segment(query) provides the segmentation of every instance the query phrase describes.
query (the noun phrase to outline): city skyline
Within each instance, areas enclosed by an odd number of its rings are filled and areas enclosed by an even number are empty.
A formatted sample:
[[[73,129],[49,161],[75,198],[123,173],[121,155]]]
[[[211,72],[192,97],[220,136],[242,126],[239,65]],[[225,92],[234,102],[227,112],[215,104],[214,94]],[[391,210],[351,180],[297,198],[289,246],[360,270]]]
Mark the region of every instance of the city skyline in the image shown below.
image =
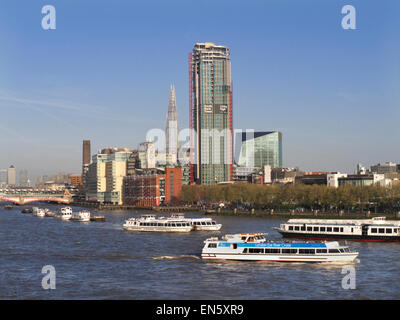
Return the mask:
[[[54,0],[58,19],[57,30],[46,32],[40,28],[40,7],[29,2],[22,11],[8,2],[1,3],[2,40],[5,46],[0,54],[3,71],[0,81],[0,107],[2,114],[0,146],[8,152],[0,155],[0,168],[8,168],[12,163],[18,169],[26,169],[33,177],[59,171],[81,173],[81,139],[92,140],[92,153],[105,147],[136,147],[145,137],[147,130],[165,127],[165,106],[169,83],[174,83],[177,96],[179,128],[189,127],[187,54],[196,42],[214,42],[231,48],[234,111],[234,128],[248,128],[261,131],[281,131],[285,137],[283,167],[297,166],[304,170],[353,172],[359,161],[366,166],[385,161],[400,162],[399,150],[395,147],[400,132],[396,122],[399,117],[399,46],[394,35],[399,26],[395,13],[400,5],[393,1],[381,4],[379,13],[371,2],[357,3],[357,30],[344,30],[340,27],[342,2],[338,1],[323,5],[311,0],[289,6],[287,1],[250,2],[245,8],[234,1],[215,4],[216,11],[209,16],[209,25],[200,28],[186,17],[193,5],[176,1],[171,4],[153,3],[150,17],[147,4],[120,4],[104,12],[89,1],[77,8]],[[161,27],[167,21],[176,20],[164,28],[145,30],[149,22]],[[227,3],[229,15],[220,17]],[[183,25],[188,25],[185,32],[178,32]],[[197,13],[205,14],[206,6]],[[235,25],[239,17],[243,23]],[[138,12],[146,12],[141,18]],[[104,40],[110,48],[104,48]],[[168,20],[163,14],[169,12]]]

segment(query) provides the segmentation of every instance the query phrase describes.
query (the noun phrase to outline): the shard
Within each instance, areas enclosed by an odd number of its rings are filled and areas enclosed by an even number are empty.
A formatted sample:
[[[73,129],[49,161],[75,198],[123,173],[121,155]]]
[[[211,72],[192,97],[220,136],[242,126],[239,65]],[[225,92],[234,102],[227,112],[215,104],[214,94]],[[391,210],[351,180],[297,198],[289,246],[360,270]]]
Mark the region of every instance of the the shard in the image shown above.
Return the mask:
[[[166,124],[166,163],[177,163],[178,147],[178,128],[177,109],[175,92],[175,88],[172,84],[170,88],[170,93],[168,109]]]

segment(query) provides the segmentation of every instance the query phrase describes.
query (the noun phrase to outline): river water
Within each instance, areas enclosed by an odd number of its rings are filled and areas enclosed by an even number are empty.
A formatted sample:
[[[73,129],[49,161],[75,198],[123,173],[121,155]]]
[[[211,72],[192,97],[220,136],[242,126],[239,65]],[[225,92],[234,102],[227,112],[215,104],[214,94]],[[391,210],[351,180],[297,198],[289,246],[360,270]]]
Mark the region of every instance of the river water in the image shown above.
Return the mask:
[[[50,218],[40,218],[21,213],[21,207],[15,207],[12,211],[0,208],[0,299],[400,299],[400,243],[349,242],[350,248],[360,252],[358,261],[352,265],[355,269],[355,289],[343,289],[342,280],[348,273],[342,273],[342,265],[266,262],[228,262],[204,261],[200,258],[203,241],[208,237],[241,232],[267,232],[270,239],[281,239],[280,235],[274,229],[284,220],[277,218],[238,217],[228,216],[215,217],[223,226],[219,232],[196,231],[184,234],[127,232],[122,230],[122,224],[127,219],[141,214],[127,211],[99,212],[106,217],[106,222],[79,223]],[[46,290],[42,289],[42,268],[46,265],[54,266],[56,273],[56,290]],[[185,215],[200,216],[199,212]],[[56,206],[46,205],[54,211]]]

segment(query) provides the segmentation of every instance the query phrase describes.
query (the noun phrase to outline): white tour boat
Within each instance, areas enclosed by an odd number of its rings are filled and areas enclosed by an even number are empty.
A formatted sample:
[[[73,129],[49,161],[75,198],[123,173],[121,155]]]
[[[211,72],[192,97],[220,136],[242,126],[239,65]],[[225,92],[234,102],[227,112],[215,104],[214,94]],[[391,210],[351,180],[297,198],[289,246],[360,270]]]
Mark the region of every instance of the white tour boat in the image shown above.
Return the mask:
[[[216,237],[210,238],[204,241],[205,244],[202,251],[202,258],[204,259],[266,261],[295,262],[336,262],[338,263],[354,261],[358,255],[358,252],[351,252],[347,246],[341,246],[337,241],[329,242],[306,242],[284,241],[267,241],[263,233],[242,233],[240,234],[227,235],[219,239]]]
[[[192,231],[193,227],[190,221],[176,217],[157,217],[154,215],[143,215],[138,218],[131,218],[125,221],[123,225],[123,230],[134,231],[162,232],[187,232]]]
[[[400,241],[400,221],[388,220],[384,217],[375,217],[371,219],[290,219],[285,223],[281,224],[280,228],[276,228],[284,237],[318,239],[346,240],[367,241]]]
[[[218,224],[216,221],[211,218],[185,218],[184,215],[180,214],[176,214],[171,216],[171,218],[177,218],[191,222],[192,226],[193,226],[193,230],[198,231],[217,231],[221,229],[222,225],[223,224]]]
[[[46,213],[47,212],[43,209],[39,208],[38,209],[34,211],[33,215],[39,217],[45,217]]]
[[[61,219],[62,220],[70,220],[72,218],[72,214],[73,212],[71,207],[63,207],[57,212],[56,217]]]
[[[71,218],[72,221],[83,222],[89,222],[90,220],[90,212],[87,210],[79,210],[81,211],[72,213],[72,217]]]

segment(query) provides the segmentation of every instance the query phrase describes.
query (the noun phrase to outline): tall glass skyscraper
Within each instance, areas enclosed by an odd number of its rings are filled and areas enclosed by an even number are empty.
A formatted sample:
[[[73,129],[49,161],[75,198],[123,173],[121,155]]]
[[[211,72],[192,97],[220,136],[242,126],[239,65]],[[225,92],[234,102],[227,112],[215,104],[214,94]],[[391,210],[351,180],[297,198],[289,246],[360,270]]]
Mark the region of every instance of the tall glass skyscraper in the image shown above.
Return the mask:
[[[272,168],[282,167],[282,133],[277,131],[269,132],[259,132],[242,132],[236,134],[236,148],[239,152],[237,161],[239,166],[250,167],[261,167],[268,165]]]
[[[178,128],[177,109],[175,93],[175,88],[171,84],[167,117],[166,124],[166,129],[165,133],[166,137],[166,163],[177,163],[178,147]]]
[[[208,185],[226,181],[231,181],[233,177],[233,166],[232,105],[231,67],[229,47],[217,45],[206,41],[206,43],[196,43],[192,52],[189,56],[190,112],[191,144],[190,175],[190,181]]]

